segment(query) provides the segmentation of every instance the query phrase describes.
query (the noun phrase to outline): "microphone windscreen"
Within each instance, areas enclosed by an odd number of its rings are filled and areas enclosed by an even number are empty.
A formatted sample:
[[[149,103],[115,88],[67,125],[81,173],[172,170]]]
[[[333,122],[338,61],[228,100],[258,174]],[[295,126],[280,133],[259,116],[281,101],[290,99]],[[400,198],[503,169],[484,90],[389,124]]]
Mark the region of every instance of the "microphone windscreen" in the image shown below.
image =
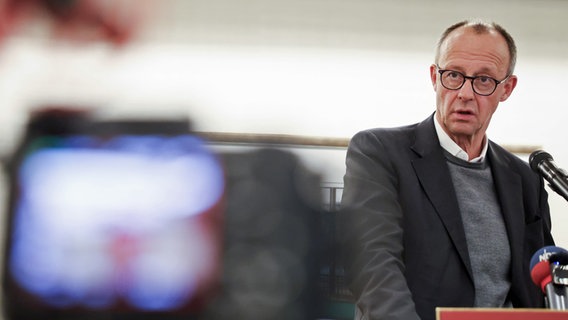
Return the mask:
[[[532,152],[529,157],[529,162],[530,166],[534,171],[538,172],[538,165],[544,160],[553,160],[552,156],[548,153],[542,150],[538,150],[533,152]]]
[[[548,260],[541,261],[531,268],[531,278],[534,284],[541,288],[544,293],[546,289],[546,285],[552,281],[552,278],[550,270],[550,264]]]
[[[547,246],[540,249],[536,252],[533,255],[530,262],[530,270],[532,270],[535,265],[542,261],[549,261],[550,256],[554,254],[561,253],[563,253],[568,254],[567,250],[560,247],[552,246]]]

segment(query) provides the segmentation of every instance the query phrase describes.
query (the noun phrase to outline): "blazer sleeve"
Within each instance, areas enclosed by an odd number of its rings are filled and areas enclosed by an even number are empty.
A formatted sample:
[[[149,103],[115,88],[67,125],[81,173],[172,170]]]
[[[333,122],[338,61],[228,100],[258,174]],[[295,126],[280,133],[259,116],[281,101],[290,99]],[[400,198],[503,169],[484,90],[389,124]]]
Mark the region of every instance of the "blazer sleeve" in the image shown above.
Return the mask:
[[[350,288],[356,300],[357,319],[397,319],[410,320],[419,319],[404,273],[402,212],[397,193],[397,174],[387,149],[375,132],[371,131],[358,132],[351,140],[346,155],[346,170],[339,225],[343,229],[340,233],[342,238],[343,257]]]

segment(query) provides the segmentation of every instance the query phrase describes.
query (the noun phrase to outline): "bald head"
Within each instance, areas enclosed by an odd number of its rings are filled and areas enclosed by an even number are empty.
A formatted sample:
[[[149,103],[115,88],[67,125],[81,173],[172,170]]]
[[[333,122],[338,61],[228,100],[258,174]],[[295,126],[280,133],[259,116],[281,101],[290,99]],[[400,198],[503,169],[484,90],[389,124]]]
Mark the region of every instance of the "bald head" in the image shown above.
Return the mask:
[[[435,63],[438,64],[443,46],[450,35],[456,30],[466,28],[477,34],[487,34],[493,32],[497,32],[505,41],[508,49],[509,61],[507,70],[507,74],[513,74],[516,62],[517,52],[516,46],[513,37],[502,27],[495,23],[489,23],[478,20],[464,20],[453,25],[446,29],[442,34],[437,44],[436,50]]]

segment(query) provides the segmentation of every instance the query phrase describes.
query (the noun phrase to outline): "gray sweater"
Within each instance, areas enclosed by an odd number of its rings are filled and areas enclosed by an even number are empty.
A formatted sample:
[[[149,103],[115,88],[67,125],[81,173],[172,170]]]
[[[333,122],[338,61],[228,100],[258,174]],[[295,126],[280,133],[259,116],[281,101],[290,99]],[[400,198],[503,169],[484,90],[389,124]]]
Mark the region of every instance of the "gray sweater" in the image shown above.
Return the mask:
[[[474,276],[475,294],[475,307],[497,307],[510,306],[507,296],[511,285],[510,280],[510,247],[507,232],[495,190],[491,169],[487,159],[479,163],[471,163],[455,157],[449,154],[445,154],[456,192],[466,236],[469,255]]]

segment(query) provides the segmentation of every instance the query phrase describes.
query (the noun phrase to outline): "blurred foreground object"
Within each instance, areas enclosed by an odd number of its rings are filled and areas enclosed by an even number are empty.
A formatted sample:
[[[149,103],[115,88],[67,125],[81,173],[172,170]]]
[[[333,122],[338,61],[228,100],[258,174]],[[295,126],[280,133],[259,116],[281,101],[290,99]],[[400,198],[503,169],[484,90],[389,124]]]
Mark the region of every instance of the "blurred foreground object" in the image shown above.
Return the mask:
[[[211,151],[207,142],[191,132],[189,122],[152,120],[98,121],[89,111],[56,109],[44,109],[32,115],[20,144],[7,166],[9,181],[9,204],[6,228],[7,239],[4,262],[3,297],[7,319],[186,319],[217,320],[226,319],[311,320],[317,318],[321,310],[321,294],[318,283],[323,247],[320,178],[305,167],[293,153],[272,149],[220,153]]]
[[[309,170],[292,153],[275,149],[260,149],[246,152],[225,153],[222,157],[227,175],[227,202],[223,284],[221,294],[209,307],[202,319],[211,320],[236,319],[287,320],[317,320],[321,306],[321,293],[318,286],[319,270],[324,242],[322,237],[320,177]]]
[[[18,31],[22,25],[32,24],[40,21],[47,23],[46,27],[52,31],[51,35],[57,39],[62,39],[82,42],[97,41],[102,41],[117,45],[125,44],[134,36],[147,16],[154,8],[156,1],[146,0],[0,0],[0,41]]]
[[[157,319],[178,315],[198,315],[218,290],[221,278],[225,185],[224,172],[218,157],[209,150],[202,139],[190,133],[188,122],[171,120],[145,120],[105,121],[93,120],[88,112],[51,109],[33,115],[26,130],[26,134],[8,167],[10,198],[4,271],[4,303],[8,319],[63,319],[118,316],[122,319],[146,319],[153,315]]]

